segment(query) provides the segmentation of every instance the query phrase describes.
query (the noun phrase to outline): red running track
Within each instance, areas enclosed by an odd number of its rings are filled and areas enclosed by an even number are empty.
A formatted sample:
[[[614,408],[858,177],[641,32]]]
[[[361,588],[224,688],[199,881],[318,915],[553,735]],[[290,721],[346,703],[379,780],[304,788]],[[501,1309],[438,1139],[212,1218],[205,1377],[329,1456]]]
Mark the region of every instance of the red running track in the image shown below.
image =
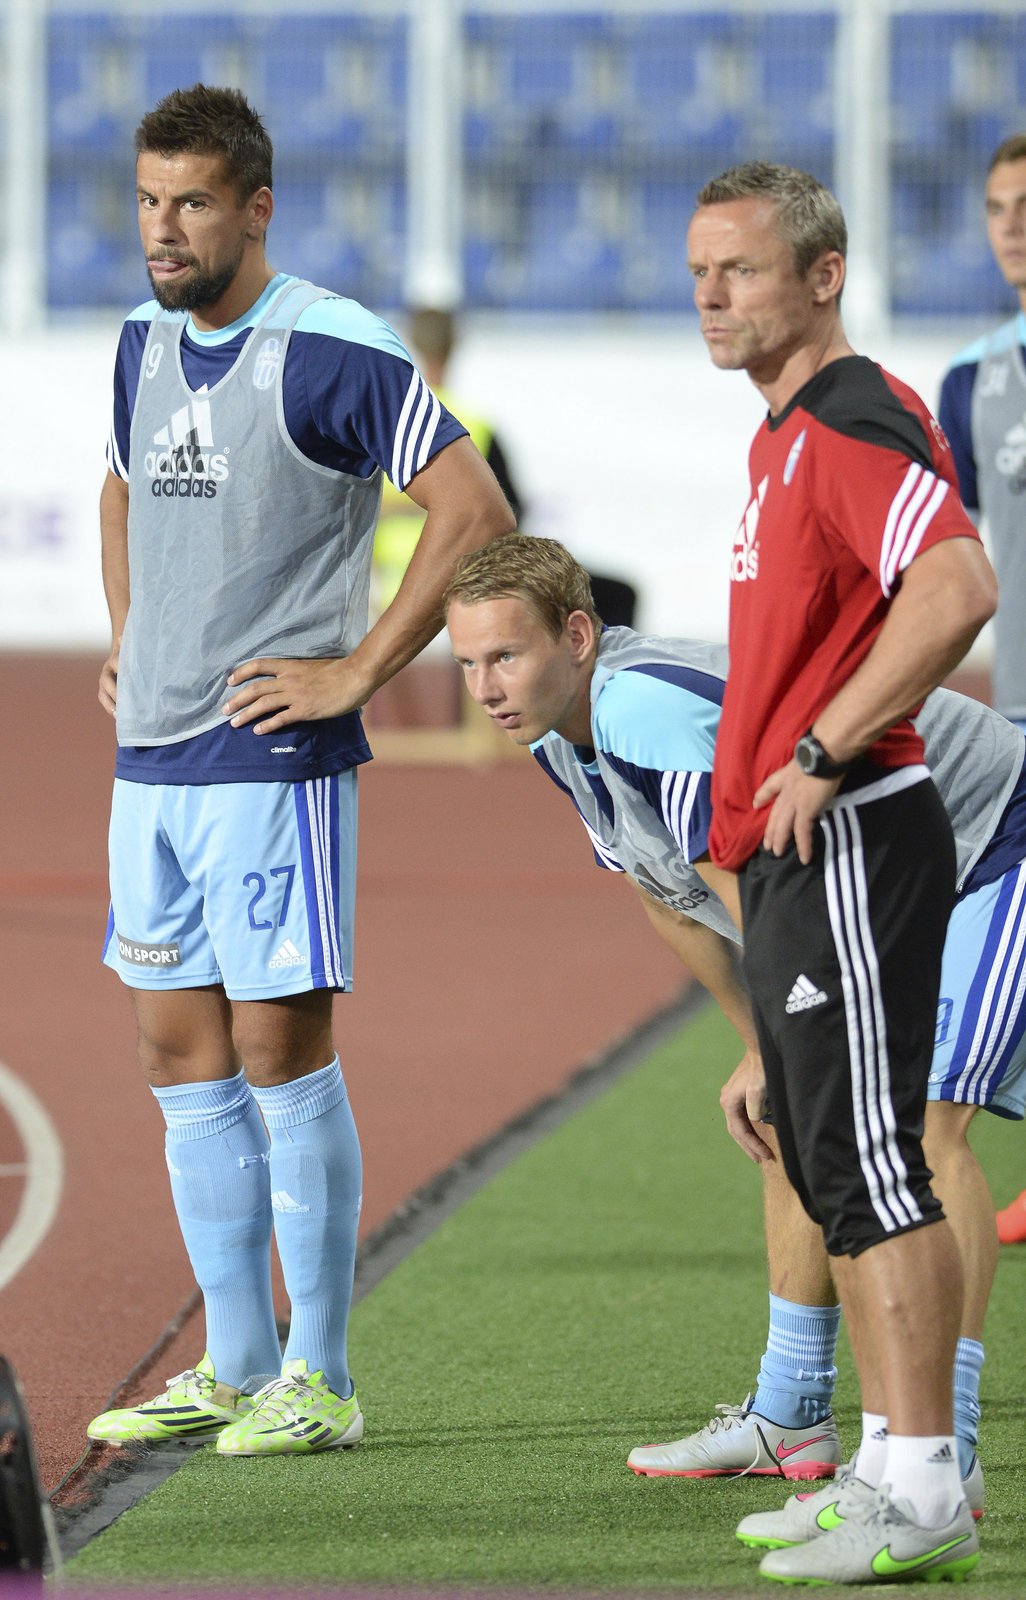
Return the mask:
[[[356,991],[336,1004],[336,1036],[364,1146],[366,1190],[362,1230],[373,1231],[408,1196],[490,1132],[562,1084],[578,1068],[676,996],[681,969],[653,937],[628,885],[594,867],[581,825],[529,758],[472,770],[373,764],[361,773],[361,860],[357,914]],[[158,1338],[192,1291],[191,1278],[172,1213],[162,1153],[162,1120],[136,1069],[130,999],[98,959],[106,919],[105,832],[113,753],[113,729],[95,701],[98,659],[0,656],[8,685],[0,806],[0,1061],[36,1093],[60,1134],[67,1168],[56,1221],[36,1253],[0,1292],[0,1347],[22,1377],[45,1484],[51,1489],[83,1452],[85,1424]],[[22,1196],[24,1154],[5,1111],[0,1113],[0,1241],[14,1220]],[[141,1387],[151,1393],[202,1353],[202,1323],[194,1316]]]

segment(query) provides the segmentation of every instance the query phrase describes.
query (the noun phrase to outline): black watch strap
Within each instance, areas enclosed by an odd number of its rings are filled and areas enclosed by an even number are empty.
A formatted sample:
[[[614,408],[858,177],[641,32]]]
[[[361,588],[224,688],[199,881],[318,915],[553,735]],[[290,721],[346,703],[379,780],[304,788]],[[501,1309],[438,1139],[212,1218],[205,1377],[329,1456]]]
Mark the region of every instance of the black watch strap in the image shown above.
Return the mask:
[[[806,775],[823,778],[842,777],[849,769],[853,762],[838,762],[833,760],[810,728],[797,742],[794,753],[796,761]]]

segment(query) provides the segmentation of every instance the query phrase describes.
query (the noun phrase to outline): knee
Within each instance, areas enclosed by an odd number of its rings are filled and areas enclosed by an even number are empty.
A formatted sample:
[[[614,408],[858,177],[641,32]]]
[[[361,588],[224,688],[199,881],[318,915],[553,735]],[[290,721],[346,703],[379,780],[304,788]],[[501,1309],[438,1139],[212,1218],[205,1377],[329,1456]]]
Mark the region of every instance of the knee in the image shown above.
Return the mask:
[[[186,992],[180,992],[176,998],[160,997],[168,1003],[139,1003],[136,1008],[137,1050],[140,1065],[151,1087],[163,1088],[185,1083],[213,1080],[233,1076],[238,1070],[225,1012],[204,1000],[192,1005]]]
[[[329,1066],[335,1056],[329,1006],[309,1003],[311,998],[304,995],[291,1002],[245,1004],[233,1008],[232,1033],[235,1051],[252,1086],[259,1088],[275,1087]],[[312,999],[319,1000],[316,991]]]
[[[952,1163],[961,1161],[972,1153],[968,1140],[968,1132],[977,1107],[945,1101],[932,1101],[927,1104],[923,1138],[923,1152],[929,1167],[936,1173]]]

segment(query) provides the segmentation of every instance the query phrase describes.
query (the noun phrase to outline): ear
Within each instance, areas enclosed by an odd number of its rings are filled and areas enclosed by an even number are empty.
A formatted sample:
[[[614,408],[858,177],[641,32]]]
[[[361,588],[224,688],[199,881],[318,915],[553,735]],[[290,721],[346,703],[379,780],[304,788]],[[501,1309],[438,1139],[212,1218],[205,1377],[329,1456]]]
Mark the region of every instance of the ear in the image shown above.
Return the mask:
[[[845,281],[846,267],[844,258],[838,251],[828,251],[819,257],[813,264],[809,272],[809,279],[815,304],[824,304],[839,298]]]
[[[583,661],[594,649],[596,641],[596,631],[591,617],[585,612],[577,610],[570,613],[565,624],[567,635],[570,641],[574,658]]]
[[[262,186],[250,198],[248,204],[249,220],[246,232],[247,237],[254,240],[263,239],[274,211],[274,203],[271,189]]]

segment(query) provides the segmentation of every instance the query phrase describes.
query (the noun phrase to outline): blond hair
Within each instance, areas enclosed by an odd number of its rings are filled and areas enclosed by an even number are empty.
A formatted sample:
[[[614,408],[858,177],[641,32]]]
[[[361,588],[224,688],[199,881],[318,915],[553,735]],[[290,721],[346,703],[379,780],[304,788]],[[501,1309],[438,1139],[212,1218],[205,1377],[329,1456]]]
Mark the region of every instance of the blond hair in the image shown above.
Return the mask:
[[[462,557],[442,599],[446,614],[454,599],[466,605],[501,598],[520,598],[530,607],[551,636],[558,639],[571,612],[586,612],[598,632],[602,625],[595,608],[588,574],[559,541],[511,532]]]
[[[833,250],[845,258],[847,247],[847,229],[842,209],[835,196],[818,179],[796,168],[752,160],[733,167],[706,183],[697,196],[696,207],[715,205],[748,198],[765,199],[775,203],[777,231],[790,247],[797,273],[803,277],[822,254]]]

